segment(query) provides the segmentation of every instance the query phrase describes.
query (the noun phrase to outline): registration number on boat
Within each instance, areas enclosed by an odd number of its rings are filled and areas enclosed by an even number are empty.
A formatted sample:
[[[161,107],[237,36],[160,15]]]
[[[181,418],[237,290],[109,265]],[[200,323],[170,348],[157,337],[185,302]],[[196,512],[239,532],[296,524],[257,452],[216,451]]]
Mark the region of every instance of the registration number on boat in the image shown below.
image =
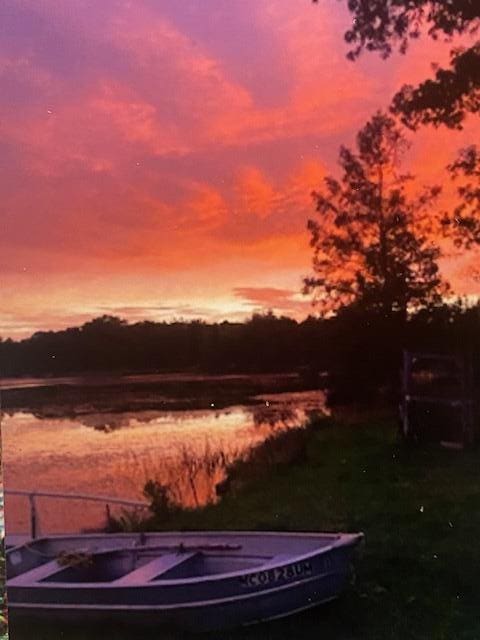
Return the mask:
[[[301,561],[289,565],[267,569],[243,576],[239,579],[243,587],[252,587],[261,586],[277,582],[286,581],[301,577],[312,575],[312,567],[310,561]]]

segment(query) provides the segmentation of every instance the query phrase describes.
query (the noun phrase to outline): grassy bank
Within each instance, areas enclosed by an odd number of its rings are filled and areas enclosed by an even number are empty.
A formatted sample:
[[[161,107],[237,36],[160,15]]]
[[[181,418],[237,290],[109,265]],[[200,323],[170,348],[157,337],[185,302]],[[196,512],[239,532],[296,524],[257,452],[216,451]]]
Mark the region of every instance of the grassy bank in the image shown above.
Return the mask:
[[[290,466],[278,465],[259,483],[244,486],[236,495],[226,495],[220,504],[194,512],[181,512],[158,524],[158,528],[332,530],[364,531],[366,535],[365,555],[357,564],[356,584],[335,603],[283,621],[218,635],[218,639],[276,640],[327,637],[331,640],[363,639],[374,640],[402,639],[471,640],[480,638],[478,581],[480,573],[480,555],[477,542],[480,529],[480,479],[479,452],[453,452],[435,448],[407,451],[397,441],[394,416],[325,419],[311,433],[303,462]],[[70,639],[89,638],[87,631],[68,635]],[[106,639],[113,640],[116,635],[103,633]],[[38,638],[55,637],[47,634]]]

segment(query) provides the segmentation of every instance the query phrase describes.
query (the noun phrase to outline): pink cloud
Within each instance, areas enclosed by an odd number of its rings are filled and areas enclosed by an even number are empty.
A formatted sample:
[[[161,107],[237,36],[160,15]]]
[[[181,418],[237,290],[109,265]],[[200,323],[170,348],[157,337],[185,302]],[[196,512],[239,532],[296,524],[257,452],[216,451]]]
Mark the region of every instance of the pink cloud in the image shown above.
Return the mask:
[[[93,98],[87,107],[103,119],[108,128],[115,127],[124,142],[139,145],[144,149],[155,154],[186,153],[189,149],[182,139],[177,127],[173,126],[172,123],[162,123],[155,106],[141,99],[131,88],[115,86],[111,84],[104,84],[99,95]]]

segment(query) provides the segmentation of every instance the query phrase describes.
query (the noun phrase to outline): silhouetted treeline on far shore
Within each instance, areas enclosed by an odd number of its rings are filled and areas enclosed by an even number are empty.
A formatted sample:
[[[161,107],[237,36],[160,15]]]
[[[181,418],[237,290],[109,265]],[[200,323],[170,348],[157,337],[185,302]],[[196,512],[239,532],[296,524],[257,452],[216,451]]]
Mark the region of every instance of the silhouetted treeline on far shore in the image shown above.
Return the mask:
[[[319,372],[328,372],[344,394],[368,394],[368,389],[383,387],[397,388],[402,348],[439,352],[452,351],[470,353],[478,367],[480,360],[480,303],[473,307],[457,303],[420,311],[410,316],[406,324],[401,316],[385,317],[378,313],[366,312],[354,307],[345,308],[334,317],[321,319],[310,317],[301,322],[267,313],[254,315],[244,323],[227,322],[208,324],[200,321],[161,323],[146,321],[133,324],[112,316],[102,316],[81,326],[60,331],[39,332],[21,341],[5,340],[0,342],[1,375],[5,377],[141,372],[257,373],[297,371],[303,372],[311,385]]]

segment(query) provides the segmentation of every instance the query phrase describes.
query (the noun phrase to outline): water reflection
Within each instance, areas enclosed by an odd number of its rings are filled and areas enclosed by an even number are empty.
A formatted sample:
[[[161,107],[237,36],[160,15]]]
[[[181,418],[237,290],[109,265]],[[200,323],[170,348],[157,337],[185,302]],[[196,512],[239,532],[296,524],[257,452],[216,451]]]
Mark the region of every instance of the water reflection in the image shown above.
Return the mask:
[[[320,392],[299,392],[259,396],[254,399],[255,404],[234,406],[224,409],[169,411],[144,411],[116,413],[92,413],[70,418],[40,418],[32,413],[20,412],[4,416],[2,428],[5,487],[9,488],[103,495],[140,500],[145,483],[152,479],[168,486],[173,500],[184,506],[195,507],[217,500],[216,486],[225,476],[225,467],[275,432],[304,424],[312,412],[323,412],[324,398]],[[100,526],[104,521],[104,506],[90,503],[74,504],[39,498],[40,526],[43,532],[76,531],[83,527]],[[25,498],[9,496],[6,501],[7,529],[11,534],[28,530],[28,516]]]

